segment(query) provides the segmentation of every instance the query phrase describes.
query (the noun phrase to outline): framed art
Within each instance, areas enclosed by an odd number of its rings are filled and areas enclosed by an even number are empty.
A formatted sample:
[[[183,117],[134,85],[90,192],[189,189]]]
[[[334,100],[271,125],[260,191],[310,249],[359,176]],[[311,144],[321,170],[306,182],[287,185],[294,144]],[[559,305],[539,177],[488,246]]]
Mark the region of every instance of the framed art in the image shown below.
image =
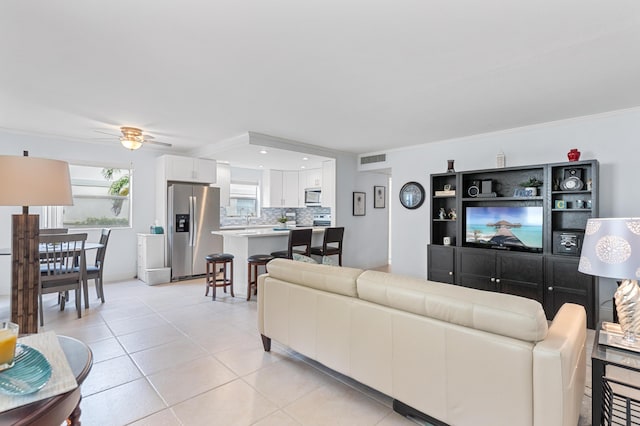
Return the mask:
[[[353,216],[364,216],[366,213],[366,193],[362,192],[353,192]]]
[[[374,186],[374,208],[385,208],[386,192],[386,187],[384,186]]]

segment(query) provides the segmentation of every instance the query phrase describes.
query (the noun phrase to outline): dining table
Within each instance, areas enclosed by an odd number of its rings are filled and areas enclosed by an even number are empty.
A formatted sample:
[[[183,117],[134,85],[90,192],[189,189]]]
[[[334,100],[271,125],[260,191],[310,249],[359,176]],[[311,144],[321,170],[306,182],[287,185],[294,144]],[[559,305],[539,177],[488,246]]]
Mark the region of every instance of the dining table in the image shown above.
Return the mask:
[[[83,276],[82,280],[83,284],[83,295],[84,299],[85,309],[89,309],[88,283],[87,274],[86,255],[88,251],[96,250],[100,248],[104,247],[104,245],[100,243],[94,242],[85,242],[84,246],[85,256],[81,257],[85,261],[80,266]],[[0,248],[0,255],[11,255],[12,253],[11,248]],[[39,250],[41,254],[46,253],[45,245],[41,244],[39,246]]]

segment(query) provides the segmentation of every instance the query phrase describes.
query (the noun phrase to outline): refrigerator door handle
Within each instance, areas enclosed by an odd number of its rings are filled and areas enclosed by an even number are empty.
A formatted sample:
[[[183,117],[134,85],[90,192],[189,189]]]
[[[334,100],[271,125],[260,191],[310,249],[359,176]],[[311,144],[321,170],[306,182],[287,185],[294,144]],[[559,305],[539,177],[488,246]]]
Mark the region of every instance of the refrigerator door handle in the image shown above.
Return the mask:
[[[190,219],[189,224],[190,222],[189,237],[189,245],[194,247],[195,243],[195,229],[197,229],[196,223],[195,212],[196,196],[189,196],[189,213]]]

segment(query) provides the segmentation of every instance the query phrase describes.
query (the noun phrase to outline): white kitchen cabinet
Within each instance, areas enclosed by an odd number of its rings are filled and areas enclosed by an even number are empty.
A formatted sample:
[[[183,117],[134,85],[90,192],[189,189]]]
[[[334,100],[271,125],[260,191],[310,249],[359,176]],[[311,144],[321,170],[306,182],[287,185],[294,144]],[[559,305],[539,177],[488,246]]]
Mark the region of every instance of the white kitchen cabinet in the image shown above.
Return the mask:
[[[137,234],[137,278],[151,285],[170,282],[170,268],[164,266],[164,262],[165,234]]]
[[[331,208],[333,213],[335,210],[335,172],[336,174],[335,160],[331,160],[323,161],[322,170],[322,206]]]
[[[322,184],[322,168],[316,169],[301,170],[299,173],[299,187],[298,192],[299,207],[305,207],[305,189],[310,188],[321,188]]]
[[[264,172],[263,183],[264,190],[263,199],[268,200],[268,204],[263,207],[290,207],[294,208],[299,206],[299,177],[297,171],[269,170]]]
[[[161,157],[164,161],[165,177],[167,181],[195,182],[196,183],[207,183],[211,184],[216,182],[216,160],[170,155],[165,155]]]
[[[320,188],[322,184],[322,169],[320,168],[315,169],[301,170],[299,173],[299,181],[300,185],[303,189],[308,188]]]
[[[230,189],[231,173],[231,169],[230,165],[226,163],[222,163],[218,162],[216,171],[217,177],[215,186],[220,188],[220,206],[225,207],[229,206],[230,202]]]

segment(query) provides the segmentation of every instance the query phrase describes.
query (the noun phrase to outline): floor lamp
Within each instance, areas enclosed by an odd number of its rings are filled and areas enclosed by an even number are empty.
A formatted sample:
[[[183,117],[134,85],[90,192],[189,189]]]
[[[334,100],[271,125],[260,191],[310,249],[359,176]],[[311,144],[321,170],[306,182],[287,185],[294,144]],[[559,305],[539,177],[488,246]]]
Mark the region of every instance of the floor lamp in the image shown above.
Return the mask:
[[[25,150],[23,156],[0,156],[0,206],[22,206],[22,214],[12,215],[12,242],[11,321],[19,325],[21,333],[38,333],[38,291],[40,270],[39,265],[39,215],[29,214],[29,206],[51,206],[72,205],[72,198],[68,163],[63,161],[30,157]]]

